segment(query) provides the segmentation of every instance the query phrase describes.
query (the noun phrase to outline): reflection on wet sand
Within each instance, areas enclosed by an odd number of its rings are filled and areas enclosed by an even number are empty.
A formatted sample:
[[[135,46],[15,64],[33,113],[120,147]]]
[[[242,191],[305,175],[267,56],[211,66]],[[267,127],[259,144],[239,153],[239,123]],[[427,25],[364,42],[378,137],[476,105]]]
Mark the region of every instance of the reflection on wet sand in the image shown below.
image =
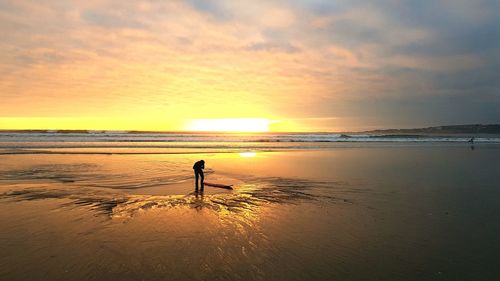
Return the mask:
[[[332,196],[325,192],[318,194],[312,193],[313,188],[327,190],[334,187],[334,183],[294,179],[274,178],[253,178],[250,183],[246,183],[239,186],[237,191],[229,193],[207,195],[202,192],[193,192],[187,195],[154,196],[142,195],[132,195],[121,193],[115,193],[78,186],[70,188],[66,185],[59,188],[52,186],[31,187],[11,190],[0,195],[0,199],[20,201],[25,201],[48,199],[67,199],[70,203],[66,202],[60,207],[85,206],[100,214],[106,215],[112,218],[121,217],[133,217],[136,212],[151,209],[165,209],[177,207],[188,207],[196,209],[209,209],[221,215],[229,213],[255,213],[258,208],[267,204],[296,203],[301,200],[339,200],[347,203],[347,200]]]
[[[218,214],[237,213],[255,213],[258,208],[267,204],[297,203],[301,200],[338,200],[342,202],[349,201],[340,194],[333,194],[342,190],[342,185],[336,182],[307,179],[279,177],[262,177],[240,174],[229,177],[215,174],[213,168],[207,167],[206,174],[209,178],[236,182],[237,188],[233,191],[220,191],[220,189],[206,188],[204,193],[191,192],[192,171],[189,160],[179,155],[177,159],[170,159],[152,162],[138,158],[142,161],[119,161],[101,156],[91,162],[88,158],[80,157],[69,158],[75,161],[49,163],[43,158],[33,163],[27,163],[1,170],[0,176],[5,192],[0,191],[0,199],[11,200],[66,199],[63,207],[84,206],[96,212],[113,218],[120,217],[133,217],[137,212],[152,209],[167,209],[177,207],[186,207],[211,210]],[[165,195],[153,193],[152,187],[167,193]],[[245,154],[242,159],[239,154],[232,156],[243,160],[250,155]],[[179,193],[168,194],[169,189]],[[255,157],[257,153],[251,152],[250,156]],[[234,181],[234,176],[240,180]],[[87,160],[83,164],[80,160]],[[181,186],[177,190],[174,186]]]

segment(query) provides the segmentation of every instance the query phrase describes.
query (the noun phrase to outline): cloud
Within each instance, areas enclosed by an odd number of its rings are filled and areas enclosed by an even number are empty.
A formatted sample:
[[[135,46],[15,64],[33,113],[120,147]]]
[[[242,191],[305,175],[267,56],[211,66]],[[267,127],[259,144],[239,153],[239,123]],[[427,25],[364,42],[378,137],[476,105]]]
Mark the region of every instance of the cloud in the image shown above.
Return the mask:
[[[292,53],[300,51],[300,49],[290,44],[285,43],[285,44],[281,43],[265,42],[259,42],[257,43],[253,43],[247,46],[246,49],[252,51],[281,51],[289,53]]]
[[[142,29],[146,27],[144,24],[134,19],[129,17],[131,15],[122,15],[118,13],[108,12],[110,11],[104,11],[86,10],[81,13],[81,19],[87,23],[95,25],[104,28],[127,28]]]
[[[1,1],[0,32],[3,38],[0,48],[0,111],[3,116],[107,116],[141,114],[154,119],[184,114],[188,118],[258,117],[279,119],[336,116],[325,125],[338,127],[344,122],[352,127],[388,123],[417,124],[443,120],[447,122],[483,121],[500,122],[500,113],[493,108],[500,106],[500,33],[499,2],[490,0],[470,1],[351,1],[304,0],[255,2],[251,1],[105,1],[94,0],[70,3],[57,1]],[[217,110],[206,112],[207,105]]]

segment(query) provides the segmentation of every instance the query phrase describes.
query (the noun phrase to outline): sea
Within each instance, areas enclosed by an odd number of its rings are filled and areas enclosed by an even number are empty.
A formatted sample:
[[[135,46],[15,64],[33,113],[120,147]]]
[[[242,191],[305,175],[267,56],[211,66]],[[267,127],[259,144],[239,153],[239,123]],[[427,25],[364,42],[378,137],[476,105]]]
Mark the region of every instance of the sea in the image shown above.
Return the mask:
[[[287,150],[294,149],[317,149],[321,148],[371,143],[397,145],[432,144],[500,144],[500,135],[483,135],[474,137],[473,143],[469,142],[472,136],[468,135],[434,135],[368,134],[354,133],[350,134],[328,133],[201,133],[147,133],[120,131],[93,131],[73,133],[53,131],[45,132],[0,132],[0,153],[183,153],[205,151],[219,152],[254,150],[261,151]]]

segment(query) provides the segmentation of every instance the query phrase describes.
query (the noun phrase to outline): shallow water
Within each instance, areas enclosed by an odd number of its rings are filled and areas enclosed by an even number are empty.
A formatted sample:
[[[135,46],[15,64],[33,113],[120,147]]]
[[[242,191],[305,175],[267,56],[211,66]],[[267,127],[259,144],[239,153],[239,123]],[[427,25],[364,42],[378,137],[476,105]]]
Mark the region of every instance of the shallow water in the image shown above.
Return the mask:
[[[497,264],[500,259],[500,145],[478,145],[472,150],[467,145],[365,145],[289,151],[236,153],[221,151],[214,153],[198,149],[197,154],[0,154],[0,264],[0,280],[231,280],[496,280],[500,274]],[[234,191],[206,187],[203,193],[193,193],[192,163],[200,158],[206,161],[206,181],[234,184]]]

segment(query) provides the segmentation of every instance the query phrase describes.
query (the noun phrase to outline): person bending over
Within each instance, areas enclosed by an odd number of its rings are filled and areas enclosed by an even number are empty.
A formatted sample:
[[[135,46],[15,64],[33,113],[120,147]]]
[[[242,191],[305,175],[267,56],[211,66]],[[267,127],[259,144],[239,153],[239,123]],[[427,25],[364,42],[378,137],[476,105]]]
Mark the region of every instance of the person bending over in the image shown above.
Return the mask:
[[[200,183],[201,189],[202,191],[204,188],[204,172],[203,172],[205,161],[203,160],[199,160],[201,161],[197,161],[193,166],[194,171],[195,175],[195,189],[198,190],[198,179],[200,179]]]

